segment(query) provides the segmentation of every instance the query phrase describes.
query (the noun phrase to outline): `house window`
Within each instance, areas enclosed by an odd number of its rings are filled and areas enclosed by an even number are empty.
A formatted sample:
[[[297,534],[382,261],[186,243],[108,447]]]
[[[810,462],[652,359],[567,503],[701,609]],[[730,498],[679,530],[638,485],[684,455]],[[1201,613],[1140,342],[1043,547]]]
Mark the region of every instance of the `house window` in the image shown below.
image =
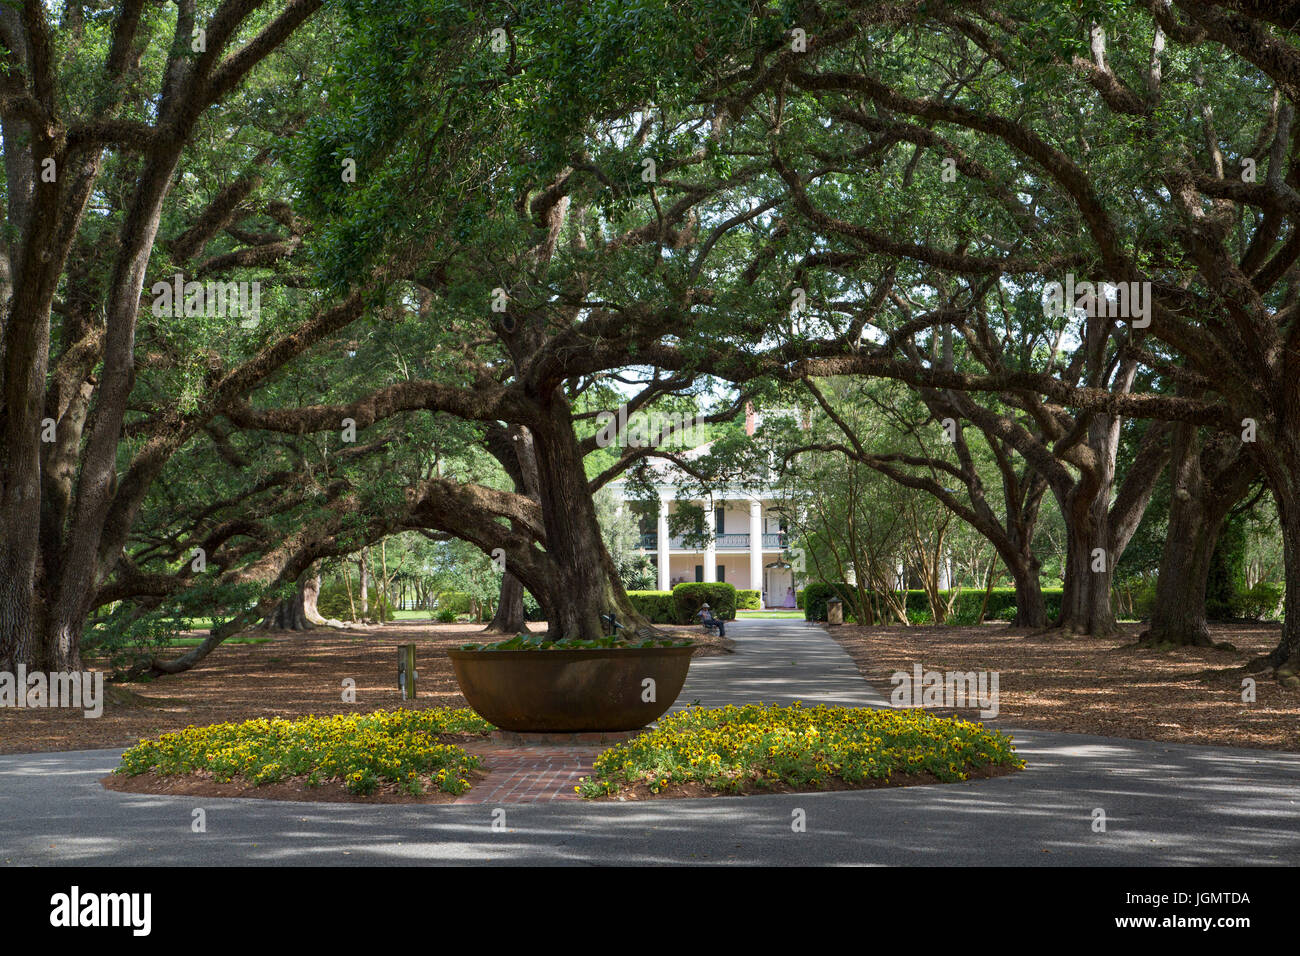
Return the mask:
[[[725,507],[717,507],[715,510],[715,533],[720,535],[725,533]]]
[[[695,565],[695,582],[699,583],[703,582],[703,565]]]
[[[721,583],[725,583],[725,565],[717,565],[717,581]]]

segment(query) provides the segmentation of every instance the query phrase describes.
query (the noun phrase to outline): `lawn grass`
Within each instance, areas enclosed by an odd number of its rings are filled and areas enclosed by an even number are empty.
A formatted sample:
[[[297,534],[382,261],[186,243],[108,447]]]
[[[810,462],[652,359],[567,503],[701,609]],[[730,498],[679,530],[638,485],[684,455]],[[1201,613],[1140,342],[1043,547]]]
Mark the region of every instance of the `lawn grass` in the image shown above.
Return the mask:
[[[176,637],[167,639],[164,643],[167,647],[192,647],[197,646],[203,642],[206,638],[194,637]],[[226,639],[224,643],[231,645],[257,645],[269,643],[271,639],[266,637],[232,637]]]

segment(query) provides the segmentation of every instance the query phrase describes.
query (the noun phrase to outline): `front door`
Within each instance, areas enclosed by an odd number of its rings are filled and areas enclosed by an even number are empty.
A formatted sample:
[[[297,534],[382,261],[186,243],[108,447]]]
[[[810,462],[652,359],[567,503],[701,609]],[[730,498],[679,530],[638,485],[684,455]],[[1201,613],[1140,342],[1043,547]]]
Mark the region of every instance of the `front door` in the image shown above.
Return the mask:
[[[768,607],[782,607],[786,601],[787,590],[793,586],[793,572],[791,568],[784,568],[766,567],[764,571],[764,604]]]

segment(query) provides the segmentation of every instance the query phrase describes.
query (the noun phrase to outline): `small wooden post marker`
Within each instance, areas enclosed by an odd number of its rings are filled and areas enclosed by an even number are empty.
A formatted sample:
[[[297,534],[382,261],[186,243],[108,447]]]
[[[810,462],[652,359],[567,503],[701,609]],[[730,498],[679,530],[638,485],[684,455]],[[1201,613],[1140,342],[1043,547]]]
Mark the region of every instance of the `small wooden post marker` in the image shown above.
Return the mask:
[[[402,700],[414,700],[416,696],[416,679],[418,675],[415,665],[415,643],[399,645],[398,672],[398,685],[402,692]]]

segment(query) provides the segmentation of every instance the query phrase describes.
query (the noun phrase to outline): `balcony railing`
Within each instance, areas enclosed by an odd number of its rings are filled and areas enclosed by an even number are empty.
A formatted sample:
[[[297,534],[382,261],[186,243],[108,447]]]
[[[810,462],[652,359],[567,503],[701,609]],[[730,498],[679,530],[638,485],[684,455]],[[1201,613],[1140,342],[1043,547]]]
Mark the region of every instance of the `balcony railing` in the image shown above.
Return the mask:
[[[751,536],[747,533],[728,533],[716,535],[715,546],[716,550],[739,550],[748,549]],[[763,547],[769,550],[788,548],[789,535],[785,533],[765,533],[762,537]],[[670,549],[679,550],[686,549],[702,551],[703,547],[697,543],[687,545],[682,535],[669,538]],[[640,547],[645,550],[658,550],[658,533],[642,533],[640,537]]]

